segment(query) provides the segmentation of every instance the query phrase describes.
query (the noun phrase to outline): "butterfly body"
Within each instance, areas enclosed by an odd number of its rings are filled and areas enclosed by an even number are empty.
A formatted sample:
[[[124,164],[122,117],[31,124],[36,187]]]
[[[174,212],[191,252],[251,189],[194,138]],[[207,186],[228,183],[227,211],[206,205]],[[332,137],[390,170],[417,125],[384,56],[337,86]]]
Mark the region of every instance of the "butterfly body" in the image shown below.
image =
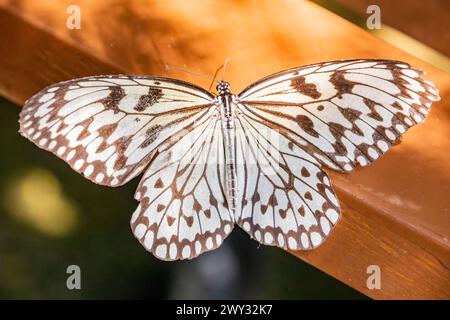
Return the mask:
[[[120,75],[87,77],[54,84],[44,89],[28,100],[20,114],[20,133],[41,147],[52,152],[93,182],[109,186],[119,186],[144,173],[134,196],[140,203],[131,218],[131,227],[134,235],[145,248],[159,258],[165,260],[190,259],[220,246],[237,224],[259,243],[289,250],[309,250],[321,246],[339,220],[340,206],[324,167],[348,173],[358,166],[368,166],[395,145],[406,130],[424,121],[433,102],[439,100],[438,91],[431,82],[423,79],[423,73],[400,61],[364,59],[354,59],[319,63],[285,70],[266,77],[249,86],[237,95],[231,94],[229,83],[222,81],[217,85],[218,96],[190,83],[168,78]]]
[[[230,86],[228,82],[220,81],[216,88],[219,94],[216,99],[218,108],[220,111],[220,118],[222,127],[222,131],[224,138],[225,150],[226,184],[227,202],[229,210],[234,214],[236,208],[237,194],[236,174],[235,165],[235,128],[236,106],[236,96],[230,93]]]

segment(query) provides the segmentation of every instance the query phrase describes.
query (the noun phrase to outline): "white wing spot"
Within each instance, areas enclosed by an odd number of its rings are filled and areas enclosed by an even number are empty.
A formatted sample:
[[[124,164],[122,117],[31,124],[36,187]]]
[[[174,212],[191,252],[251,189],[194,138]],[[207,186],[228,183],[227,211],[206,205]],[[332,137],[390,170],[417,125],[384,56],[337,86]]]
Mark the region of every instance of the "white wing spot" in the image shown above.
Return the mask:
[[[418,78],[419,76],[419,74],[413,70],[409,69],[405,69],[407,70],[402,70],[402,73],[407,76],[414,78]]]
[[[144,245],[147,250],[151,250],[152,246],[153,246],[154,234],[153,232],[149,230],[145,236]]]
[[[261,240],[261,234],[259,230],[256,230],[254,233],[255,240],[256,239],[259,243]]]
[[[302,233],[301,236],[301,241],[303,248],[308,248],[309,246],[309,241],[308,237],[306,233]]]
[[[95,179],[96,182],[98,183],[102,182],[104,178],[104,174],[102,173],[98,173]]]
[[[387,129],[385,131],[386,136],[392,141],[394,141],[396,138],[396,136],[391,130]]]
[[[278,236],[278,244],[280,247],[284,247],[284,238],[282,234],[280,233]]]
[[[394,127],[396,128],[398,132],[403,133],[405,132],[405,127],[403,125],[399,124],[398,124]]]
[[[297,242],[293,237],[289,237],[288,240],[288,248],[292,250],[296,250],[297,248]]]
[[[328,235],[331,229],[330,225],[328,221],[325,217],[321,217],[320,222],[320,223],[322,230],[325,235]]]
[[[56,147],[57,143],[55,140],[52,140],[49,144],[48,148],[50,149],[48,150],[52,150]]]
[[[220,245],[223,241],[222,236],[219,234],[217,234],[216,237],[216,241],[217,245]]]
[[[333,193],[328,189],[325,189],[325,192],[328,198],[336,207],[339,206],[337,199]]]
[[[75,156],[76,152],[75,150],[71,150],[67,156],[66,159],[68,161],[70,160]]]
[[[338,214],[335,209],[329,209],[326,211],[326,215],[333,224],[337,224],[336,223],[338,220],[339,215]]]
[[[83,159],[79,159],[75,161],[74,167],[77,171],[78,170],[83,166],[84,162],[84,160]]]
[[[413,117],[415,121],[419,123],[422,122],[422,117],[420,115],[416,114],[415,113]]]
[[[271,244],[273,241],[273,237],[271,233],[270,232],[266,232],[264,237],[264,241],[267,243]]]
[[[209,249],[209,250],[213,248],[213,239],[211,237],[207,237],[209,238],[207,239],[205,244],[206,244],[207,249]]]
[[[141,209],[141,204],[140,202],[137,208],[133,213],[131,219],[131,223],[134,224],[134,223],[137,219],[139,216]]]
[[[40,103],[44,103],[48,101],[54,97],[56,95],[53,93],[47,93],[43,95],[42,95],[39,100]]]
[[[322,239],[321,235],[320,234],[316,232],[312,232],[310,236],[311,237],[311,241],[314,247],[319,245],[321,243]]]
[[[201,243],[200,241],[196,241],[195,246],[195,251],[197,255],[201,253],[202,248]]]
[[[141,239],[144,235],[147,228],[144,224],[140,223],[142,224],[137,225],[134,231],[135,236],[139,239]]]
[[[384,141],[383,140],[379,140],[377,143],[377,146],[384,152],[386,152],[389,148],[388,144]]]
[[[177,247],[175,243],[172,243],[170,246],[169,251],[169,255],[171,259],[175,259],[177,255]]]
[[[420,107],[419,110],[423,115],[427,115],[428,114],[428,110],[426,108]]]
[[[23,128],[26,128],[30,126],[33,122],[31,120],[29,121],[24,124],[23,123]]]
[[[40,131],[35,132],[37,133],[31,138],[34,140],[36,140],[38,138],[40,138],[38,137],[42,134],[41,133]]]
[[[89,177],[93,172],[94,170],[94,166],[91,164],[89,164],[84,171],[85,176]]]
[[[354,168],[349,164],[345,164],[343,168],[344,168],[345,171],[350,171]]]
[[[366,166],[368,163],[365,157],[361,156],[358,156],[357,159],[358,163],[362,166]]]
[[[183,248],[182,253],[182,257],[186,259],[190,257],[191,251],[191,249],[189,245],[187,245]]]
[[[378,154],[374,148],[370,147],[368,148],[368,152],[369,156],[373,159],[377,159],[378,158]]]
[[[155,252],[154,252],[157,257],[162,258],[166,258],[167,249],[167,245],[166,244],[162,244],[158,246],[157,245]]]
[[[64,146],[60,146],[62,147],[58,148],[57,153],[57,155],[62,156],[66,150],[66,147]]]

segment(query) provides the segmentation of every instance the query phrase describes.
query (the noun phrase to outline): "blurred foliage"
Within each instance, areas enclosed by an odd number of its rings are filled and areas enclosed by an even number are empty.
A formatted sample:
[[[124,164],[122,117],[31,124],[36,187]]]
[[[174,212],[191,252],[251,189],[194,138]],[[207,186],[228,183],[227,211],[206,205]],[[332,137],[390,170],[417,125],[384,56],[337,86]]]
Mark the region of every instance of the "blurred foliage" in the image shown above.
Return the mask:
[[[221,248],[191,261],[170,263],[159,261],[150,254],[134,239],[129,226],[129,220],[138,203],[132,198],[139,179],[135,179],[123,187],[109,188],[96,185],[73,171],[66,163],[50,153],[42,150],[18,134],[18,115],[20,108],[5,100],[0,98],[0,144],[2,149],[0,167],[0,299],[82,299],[183,298],[187,299],[204,298],[225,298],[306,299],[310,298],[335,299],[366,298],[359,293],[313,267],[277,248],[261,247],[237,227]],[[81,290],[70,290],[66,289],[67,267],[74,264],[81,266]]]

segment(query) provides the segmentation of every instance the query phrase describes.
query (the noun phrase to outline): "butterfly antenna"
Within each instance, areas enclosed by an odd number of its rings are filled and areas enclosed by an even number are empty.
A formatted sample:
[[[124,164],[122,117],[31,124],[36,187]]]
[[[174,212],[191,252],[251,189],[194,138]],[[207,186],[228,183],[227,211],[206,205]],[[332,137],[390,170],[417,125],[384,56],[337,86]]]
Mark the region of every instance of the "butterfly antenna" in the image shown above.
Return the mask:
[[[230,59],[230,57],[227,57],[224,62],[222,72],[222,76],[221,81],[224,81],[224,78],[228,63]]]
[[[211,89],[215,81],[217,82],[219,82],[215,80],[219,72],[224,66],[225,65],[221,65],[215,72],[211,83],[209,87],[208,91],[211,91]]]
[[[164,67],[165,70],[174,70],[184,72],[188,74],[189,74],[207,79],[211,79],[211,76],[206,75],[201,73],[194,72],[190,70],[180,67],[170,66],[166,64]],[[213,81],[215,80],[213,79],[212,79]]]
[[[221,79],[223,82],[226,69],[228,62],[230,59],[231,58],[227,57],[224,62],[215,72],[211,83],[209,87],[208,91],[211,91],[211,89],[215,81],[218,82],[218,81],[214,80],[218,77],[217,76],[221,69],[222,71],[222,79]]]

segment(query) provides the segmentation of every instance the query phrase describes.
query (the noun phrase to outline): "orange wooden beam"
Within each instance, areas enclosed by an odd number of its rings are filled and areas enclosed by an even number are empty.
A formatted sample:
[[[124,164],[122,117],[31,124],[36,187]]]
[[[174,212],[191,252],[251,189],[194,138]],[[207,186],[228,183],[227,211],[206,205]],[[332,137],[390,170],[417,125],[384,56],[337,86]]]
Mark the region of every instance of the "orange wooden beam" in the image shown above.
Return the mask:
[[[342,220],[324,245],[313,251],[292,253],[372,298],[450,298],[450,148],[450,75],[434,68],[389,45],[342,19],[310,2],[245,1],[241,2],[205,1],[155,1],[150,4],[142,1],[20,1],[0,0],[0,51],[0,93],[19,104],[49,83],[80,76],[122,72],[175,77],[207,87],[208,81],[183,72],[163,70],[165,63],[211,75],[227,56],[232,58],[225,78],[231,82],[233,91],[237,92],[253,81],[263,76],[289,67],[322,61],[350,58],[379,58],[403,60],[429,72],[427,78],[434,82],[441,91],[442,101],[435,104],[426,123],[409,131],[401,143],[373,165],[346,175],[329,173],[343,207]],[[66,27],[68,4],[78,4],[81,9],[81,30],[71,30]],[[378,265],[381,270],[381,290],[369,290],[366,285],[369,265]]]

